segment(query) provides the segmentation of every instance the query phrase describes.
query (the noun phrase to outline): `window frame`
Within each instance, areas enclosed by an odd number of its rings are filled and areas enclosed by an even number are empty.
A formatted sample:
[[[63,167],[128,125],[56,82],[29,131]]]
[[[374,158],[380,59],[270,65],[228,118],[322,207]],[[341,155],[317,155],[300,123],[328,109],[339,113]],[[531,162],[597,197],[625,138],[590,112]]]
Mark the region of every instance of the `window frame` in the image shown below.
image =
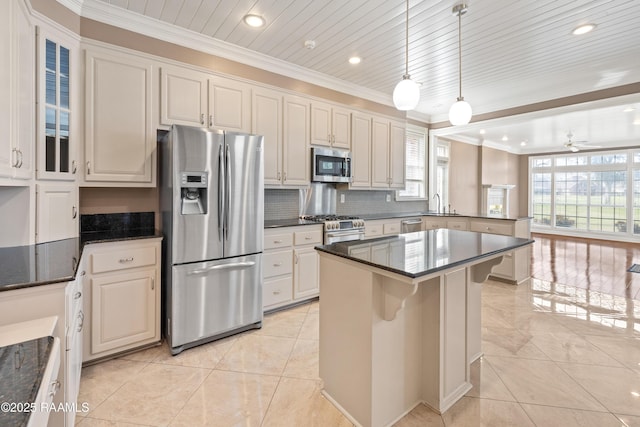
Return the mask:
[[[405,168],[404,173],[405,185],[405,189],[395,191],[395,201],[423,201],[428,200],[428,168],[429,164],[428,159],[428,129],[408,124],[405,130]],[[408,148],[407,142],[410,134],[418,136],[422,141],[422,155],[424,160],[423,167],[423,175],[421,180],[408,177],[409,168],[407,166],[409,157],[407,152]],[[407,182],[422,182],[423,194],[422,196],[414,195],[403,195],[400,193],[406,191]]]

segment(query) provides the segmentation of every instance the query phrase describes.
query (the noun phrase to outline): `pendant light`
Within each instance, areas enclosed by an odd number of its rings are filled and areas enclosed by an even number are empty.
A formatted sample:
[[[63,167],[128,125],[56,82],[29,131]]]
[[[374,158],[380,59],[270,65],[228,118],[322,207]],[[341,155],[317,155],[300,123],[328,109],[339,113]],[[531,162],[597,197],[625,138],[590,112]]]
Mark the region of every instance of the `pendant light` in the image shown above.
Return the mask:
[[[452,12],[458,15],[458,27],[459,73],[459,96],[456,102],[452,105],[449,111],[449,119],[451,124],[455,126],[468,124],[472,116],[472,109],[469,103],[465,101],[462,95],[462,70],[461,39],[461,16],[467,12],[468,8],[466,4],[462,3],[453,7]]]
[[[411,79],[408,70],[408,47],[409,41],[408,37],[409,25],[409,0],[406,1],[406,37],[405,60],[405,73],[402,78],[402,79],[395,87],[393,94],[393,101],[396,109],[406,111],[415,109],[419,101],[420,95],[420,89],[416,82]]]

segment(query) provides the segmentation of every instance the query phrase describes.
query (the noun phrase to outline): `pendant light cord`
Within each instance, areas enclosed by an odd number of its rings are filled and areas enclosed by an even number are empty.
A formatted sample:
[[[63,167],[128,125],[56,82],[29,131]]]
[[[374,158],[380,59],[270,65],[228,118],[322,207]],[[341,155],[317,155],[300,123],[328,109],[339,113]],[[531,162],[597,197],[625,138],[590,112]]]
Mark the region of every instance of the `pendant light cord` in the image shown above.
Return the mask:
[[[409,39],[409,0],[407,0],[406,5],[406,30],[405,37],[406,35],[405,52],[405,77],[408,78],[407,76],[409,75],[408,70],[408,61]]]
[[[462,66],[461,61],[462,63],[461,50],[461,21],[462,11],[458,11],[458,27],[459,61],[459,96],[458,100],[462,100]]]

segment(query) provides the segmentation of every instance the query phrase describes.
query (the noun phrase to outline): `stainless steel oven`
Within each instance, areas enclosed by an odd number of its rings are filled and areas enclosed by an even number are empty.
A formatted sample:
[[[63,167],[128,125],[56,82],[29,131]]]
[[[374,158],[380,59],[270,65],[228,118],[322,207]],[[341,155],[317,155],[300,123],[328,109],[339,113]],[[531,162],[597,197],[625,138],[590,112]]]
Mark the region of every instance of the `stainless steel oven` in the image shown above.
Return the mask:
[[[344,241],[360,240],[364,239],[365,221],[359,218],[349,216],[327,215],[304,215],[300,218],[307,220],[324,224],[324,244],[329,244]]]

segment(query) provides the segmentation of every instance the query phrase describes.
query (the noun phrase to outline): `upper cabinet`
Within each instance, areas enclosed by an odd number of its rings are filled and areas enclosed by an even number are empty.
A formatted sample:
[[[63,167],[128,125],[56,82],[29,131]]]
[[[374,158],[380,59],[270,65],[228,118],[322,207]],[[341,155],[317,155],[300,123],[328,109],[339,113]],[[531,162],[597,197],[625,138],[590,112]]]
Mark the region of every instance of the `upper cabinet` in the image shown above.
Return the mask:
[[[74,90],[78,88],[78,76],[75,72],[78,68],[76,64],[78,45],[77,41],[72,41],[61,35],[44,28],[38,28],[38,124],[37,179],[65,180],[74,181],[77,168],[76,154],[77,155],[75,127],[77,118]]]
[[[34,122],[35,118],[35,32],[28,13],[23,2],[5,1],[0,6],[0,54],[4,59],[0,65],[0,125],[4,131],[4,138],[0,139],[0,177],[24,179],[31,179],[33,175],[33,163],[35,140]]]
[[[85,138],[85,181],[87,185],[107,185],[116,186],[127,183],[139,186],[155,186],[156,131],[153,125],[152,103],[153,77],[153,66],[151,61],[132,54],[90,46],[86,51],[85,81],[86,85]]]
[[[160,120],[163,125],[181,124],[240,132],[251,132],[251,86],[241,82],[231,79],[209,75],[205,73],[185,68],[167,66],[163,66],[160,74],[161,80],[160,106],[161,110]]]
[[[310,103],[308,99],[296,96],[288,95],[284,95],[283,146],[283,165],[282,184],[289,186],[306,186],[310,181],[310,165],[311,161],[309,140],[310,130]]]
[[[371,152],[372,130],[372,117],[364,113],[354,112],[352,115],[351,127],[352,133],[352,145],[351,149],[352,157],[352,181],[350,184],[350,188],[367,188],[371,186]]]
[[[405,128],[402,123],[388,120],[383,118],[374,117],[372,125],[372,171],[371,186],[375,188],[404,188],[405,153]]]
[[[161,100],[161,108],[160,123],[166,125],[175,124],[193,126],[204,126],[208,121],[208,100],[207,96],[208,86],[207,74],[183,68],[163,66],[160,72],[161,84],[160,92]]]
[[[282,126],[282,114],[283,94],[277,91],[257,87],[252,89],[252,122],[251,133],[264,136],[263,152],[264,162],[264,185],[269,186],[274,185],[278,186],[282,184],[283,147]]]
[[[351,149],[351,112],[347,109],[325,103],[312,101],[311,106],[311,144],[317,145],[330,146],[336,148]]]

